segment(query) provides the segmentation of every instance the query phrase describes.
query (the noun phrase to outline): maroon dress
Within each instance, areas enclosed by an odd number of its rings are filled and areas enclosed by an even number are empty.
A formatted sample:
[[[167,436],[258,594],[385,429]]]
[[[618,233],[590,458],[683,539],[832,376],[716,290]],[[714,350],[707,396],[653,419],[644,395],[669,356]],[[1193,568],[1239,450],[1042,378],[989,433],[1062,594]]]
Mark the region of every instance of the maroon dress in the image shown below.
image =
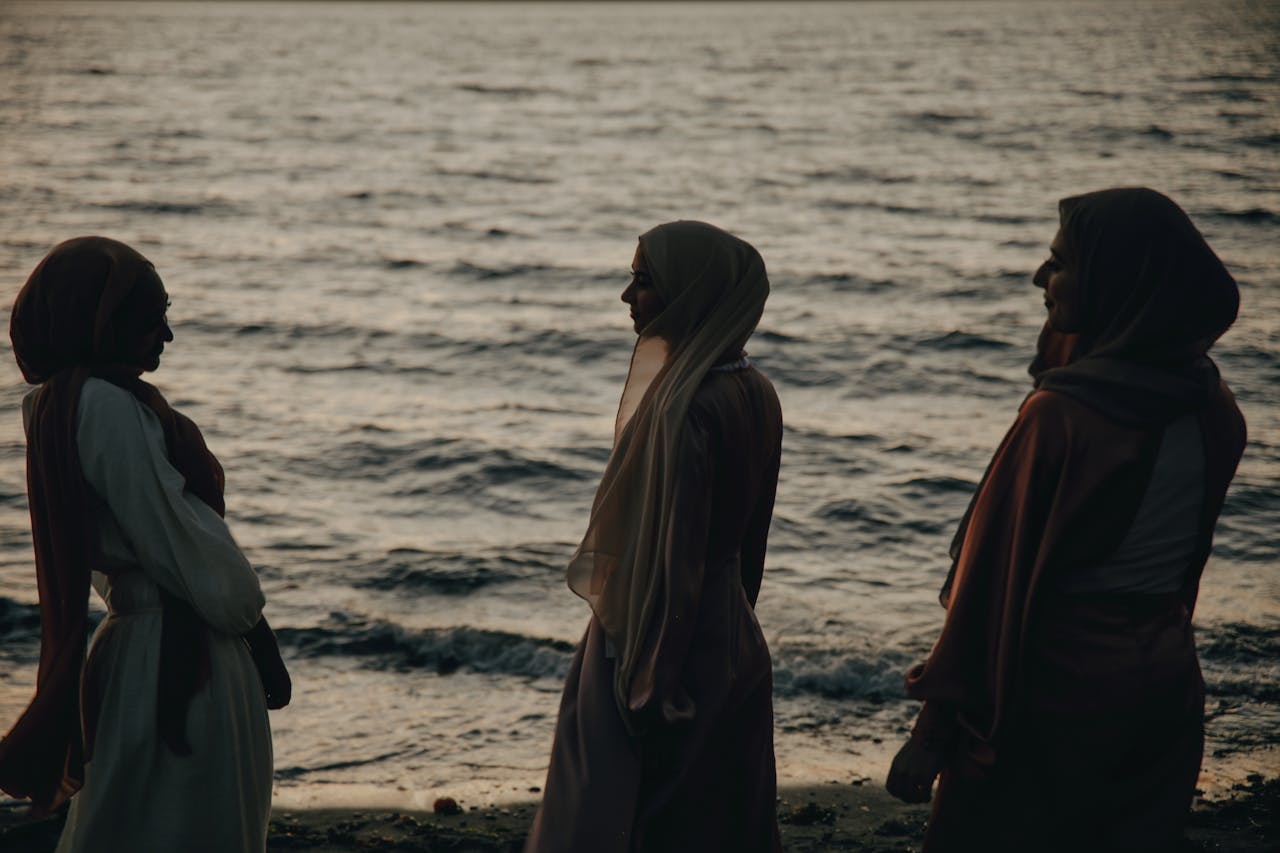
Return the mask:
[[[682,434],[671,533],[665,546],[669,566],[632,686],[633,707],[641,696],[641,732],[634,735],[625,727],[614,698],[614,660],[599,622],[593,617],[571,665],[561,703],[544,796],[525,848],[526,853],[780,851],[775,808],[771,660],[753,608],[760,588],[779,465],[782,428],[780,405],[770,382],[752,367],[709,373],[691,403]]]

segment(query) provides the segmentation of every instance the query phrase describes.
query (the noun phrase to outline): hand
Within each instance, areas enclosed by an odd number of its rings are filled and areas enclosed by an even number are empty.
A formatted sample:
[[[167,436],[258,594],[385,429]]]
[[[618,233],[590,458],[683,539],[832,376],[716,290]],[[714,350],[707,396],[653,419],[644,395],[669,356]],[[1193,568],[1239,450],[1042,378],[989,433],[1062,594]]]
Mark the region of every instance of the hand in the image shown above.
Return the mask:
[[[255,661],[264,690],[267,708],[271,710],[278,710],[288,705],[291,699],[291,679],[277,648],[273,643],[271,652],[260,656],[255,653]]]
[[[248,646],[263,687],[268,709],[277,710],[287,706],[291,698],[291,679],[281,656],[275,636],[264,617],[244,638]]]
[[[903,745],[893,760],[886,782],[886,788],[891,795],[907,803],[926,803],[930,801],[933,782],[946,764],[945,753],[928,749],[919,740],[912,738]]]

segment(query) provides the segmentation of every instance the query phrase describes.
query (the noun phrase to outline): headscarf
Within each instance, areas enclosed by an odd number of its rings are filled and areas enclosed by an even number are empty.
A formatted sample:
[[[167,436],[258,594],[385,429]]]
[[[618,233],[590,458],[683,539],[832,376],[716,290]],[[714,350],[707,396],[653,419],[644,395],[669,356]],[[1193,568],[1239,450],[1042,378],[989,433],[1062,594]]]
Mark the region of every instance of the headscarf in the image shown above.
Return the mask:
[[[36,811],[50,811],[73,794],[83,782],[83,764],[91,756],[96,708],[86,707],[82,742],[80,689],[87,637],[87,606],[91,570],[100,568],[95,527],[76,445],[76,414],[84,381],[95,375],[131,392],[161,420],[171,461],[186,479],[186,488],[222,513],[222,471],[193,423],[169,407],[160,392],[139,378],[139,340],[158,328],[164,317],[163,288],[151,262],[127,245],[102,237],[80,237],[57,245],[37,266],[18,295],[12,311],[10,333],[16,359],[28,383],[37,384],[28,419],[27,478],[41,616],[41,647],[36,693],[30,705],[0,743],[0,788],[13,796],[30,798]],[[203,629],[191,607],[162,591],[164,607],[157,707],[161,738],[178,754],[189,754],[184,723],[189,700],[208,677],[208,658]]]
[[[568,586],[590,604],[616,657],[614,690],[616,703],[628,727],[633,727],[629,703],[630,684],[656,604],[667,558],[663,546],[670,526],[680,438],[692,398],[708,372],[725,354],[737,355],[758,323],[770,288],[762,258],[750,244],[718,228],[697,221],[678,221],[658,226],[638,238],[665,309],[639,333],[615,423],[615,443],[594,500],[588,529],[568,568]]]
[[[1236,319],[1240,294],[1233,278],[1182,209],[1166,196],[1146,188],[1114,188],[1067,198],[1058,203],[1066,260],[1074,268],[1083,311],[1081,330],[1066,336],[1045,325],[1031,370],[1037,388],[1067,393],[1122,424],[1159,428],[1183,413],[1203,408],[1218,386],[1219,372],[1205,353]]]
[[[1235,320],[1240,305],[1237,283],[1182,209],[1165,195],[1147,188],[1113,188],[1062,199],[1059,203],[1060,226],[1067,258],[1075,273],[1083,315],[1080,330],[1066,335],[1045,324],[1038,339],[1037,352],[1029,368],[1036,389],[1065,393],[1124,426],[1157,431],[1182,414],[1202,409],[1213,400],[1220,386],[1220,374],[1207,352]],[[987,469],[949,547],[952,561],[959,559],[973,507],[989,476]],[[940,591],[944,605],[951,589],[951,576]],[[1157,444],[1146,454],[1153,465]]]

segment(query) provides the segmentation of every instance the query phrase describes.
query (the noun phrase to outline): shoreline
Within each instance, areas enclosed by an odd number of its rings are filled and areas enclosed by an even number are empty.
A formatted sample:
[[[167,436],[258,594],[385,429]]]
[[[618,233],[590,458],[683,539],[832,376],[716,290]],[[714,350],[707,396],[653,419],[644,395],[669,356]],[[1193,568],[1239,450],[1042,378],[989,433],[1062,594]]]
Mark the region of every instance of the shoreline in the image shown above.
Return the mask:
[[[467,853],[519,853],[536,808],[535,800],[482,807],[461,801],[457,814],[391,809],[283,808],[273,809],[267,847],[268,852],[307,851],[314,853],[351,853],[368,850]],[[856,778],[853,783],[780,787],[778,817],[784,849],[790,853],[826,853],[830,851],[860,851],[864,853],[902,853],[919,850],[929,807],[899,803],[875,781]],[[1208,800],[1198,797],[1193,805],[1186,846],[1187,853],[1263,853],[1276,850],[1280,840],[1280,775],[1267,780],[1257,774],[1222,798]],[[62,814],[34,821],[24,818],[20,804],[0,804],[0,847],[8,853],[51,853],[62,824]]]

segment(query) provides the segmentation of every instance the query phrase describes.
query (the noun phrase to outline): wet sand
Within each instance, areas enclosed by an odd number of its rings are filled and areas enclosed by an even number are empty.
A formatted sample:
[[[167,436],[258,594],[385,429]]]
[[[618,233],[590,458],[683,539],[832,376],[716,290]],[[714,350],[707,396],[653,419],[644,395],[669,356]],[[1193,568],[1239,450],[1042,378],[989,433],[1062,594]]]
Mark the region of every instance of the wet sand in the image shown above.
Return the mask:
[[[518,853],[537,804],[530,802],[480,807],[461,802],[455,815],[416,811],[328,809],[281,809],[273,813],[267,851],[299,851],[318,853],[350,853],[368,850],[409,853]],[[905,853],[919,850],[928,807],[903,805],[890,797],[877,783],[864,779],[849,783],[780,790],[779,814],[784,850],[794,853],[857,851],[864,853]],[[1261,853],[1280,849],[1280,778],[1265,781],[1256,776],[1221,799],[1195,802],[1186,848],[1187,853]],[[10,853],[51,853],[61,826],[61,815],[35,821],[24,818],[15,806],[0,808],[0,849]]]

